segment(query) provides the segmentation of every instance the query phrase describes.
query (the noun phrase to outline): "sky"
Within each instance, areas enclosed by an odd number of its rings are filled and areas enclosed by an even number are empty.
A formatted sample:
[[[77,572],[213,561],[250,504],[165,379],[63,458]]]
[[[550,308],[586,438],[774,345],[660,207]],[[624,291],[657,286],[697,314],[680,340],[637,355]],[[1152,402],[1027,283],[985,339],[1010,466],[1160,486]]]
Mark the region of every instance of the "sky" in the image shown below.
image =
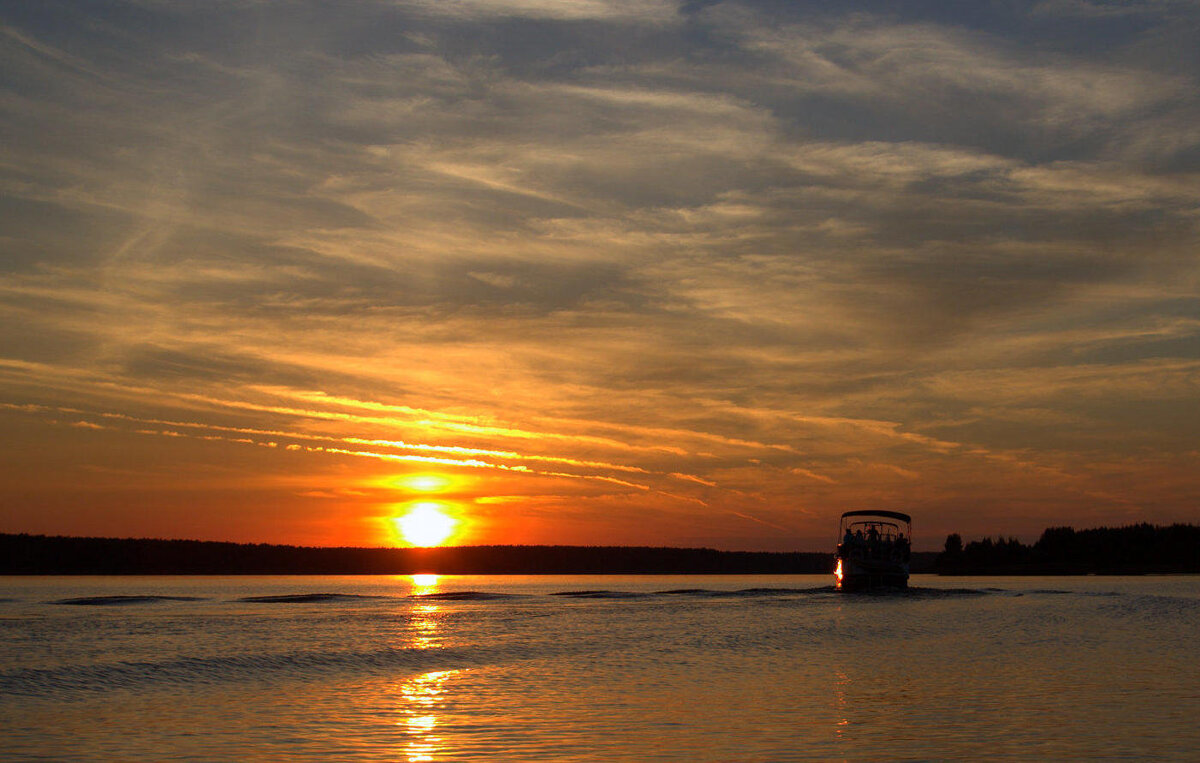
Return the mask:
[[[841,511],[884,508],[913,514],[916,548],[939,549],[948,532],[1036,539],[1044,527],[1200,522],[1200,4],[1189,0],[933,2],[578,0],[115,0],[106,3],[16,0],[0,3],[0,531],[334,545],[404,545],[394,520],[416,509],[453,518],[452,543],[702,546],[734,550],[831,550]]]

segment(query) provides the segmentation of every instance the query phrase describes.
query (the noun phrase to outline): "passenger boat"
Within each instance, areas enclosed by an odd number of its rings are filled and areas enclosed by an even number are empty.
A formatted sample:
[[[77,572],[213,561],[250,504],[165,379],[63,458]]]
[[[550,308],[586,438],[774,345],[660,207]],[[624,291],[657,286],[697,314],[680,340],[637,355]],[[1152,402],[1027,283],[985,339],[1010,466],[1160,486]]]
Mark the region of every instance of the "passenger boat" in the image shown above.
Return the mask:
[[[906,589],[908,583],[911,552],[911,517],[903,513],[891,511],[856,510],[843,513],[839,525],[839,542],[836,553],[835,585],[838,590],[850,592],[877,589]]]

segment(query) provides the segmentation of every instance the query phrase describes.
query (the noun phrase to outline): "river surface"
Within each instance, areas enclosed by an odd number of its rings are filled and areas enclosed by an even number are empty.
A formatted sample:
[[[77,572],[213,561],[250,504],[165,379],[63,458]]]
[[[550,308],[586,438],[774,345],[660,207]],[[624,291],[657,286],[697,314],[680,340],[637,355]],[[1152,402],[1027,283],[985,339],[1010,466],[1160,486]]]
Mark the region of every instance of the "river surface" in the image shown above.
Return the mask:
[[[57,760],[721,761],[1011,759],[1200,760],[1200,577],[962,578],[914,577],[911,591],[886,595],[838,595],[827,576],[401,576],[393,577],[0,577],[0,759]]]

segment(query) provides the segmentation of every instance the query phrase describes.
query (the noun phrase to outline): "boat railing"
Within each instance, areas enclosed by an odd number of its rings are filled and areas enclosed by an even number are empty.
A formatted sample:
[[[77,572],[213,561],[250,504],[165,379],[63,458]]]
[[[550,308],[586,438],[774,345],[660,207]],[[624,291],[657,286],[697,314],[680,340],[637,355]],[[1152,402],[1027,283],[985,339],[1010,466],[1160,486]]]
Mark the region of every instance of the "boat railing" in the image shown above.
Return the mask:
[[[842,542],[837,549],[839,555],[848,558],[908,562],[911,555],[910,543],[903,533],[896,528],[881,528],[877,526],[868,527],[866,531],[853,526],[847,529]]]

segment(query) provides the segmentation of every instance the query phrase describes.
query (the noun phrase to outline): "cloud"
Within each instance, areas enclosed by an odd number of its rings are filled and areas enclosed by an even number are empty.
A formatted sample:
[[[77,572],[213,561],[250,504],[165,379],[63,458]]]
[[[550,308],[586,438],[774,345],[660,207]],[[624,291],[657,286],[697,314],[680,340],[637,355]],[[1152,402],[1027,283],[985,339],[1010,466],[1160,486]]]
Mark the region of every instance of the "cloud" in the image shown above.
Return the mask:
[[[139,420],[160,446],[130,445],[130,458],[159,459],[269,473],[277,484],[314,447],[326,447],[317,494],[351,473],[458,454],[541,471],[562,501],[647,516],[623,538],[667,542],[681,512],[719,529],[738,511],[749,525],[794,526],[789,513],[910,501],[952,525],[954,505],[1007,496],[1030,517],[1128,512],[1140,491],[1164,518],[1191,483],[1161,478],[1181,444],[1198,352],[1195,175],[1200,157],[1196,59],[1176,52],[1197,14],[1192,4],[1047,3],[969,11],[956,6],[586,2],[522,1],[272,5],[127,2],[83,15],[67,5],[2,10],[0,119],[6,138],[0,169],[0,399],[125,416],[129,425],[94,431],[48,425],[43,436],[94,462],[81,437],[122,438]],[[474,498],[527,495],[530,517],[546,508],[533,474],[469,467],[491,481]],[[563,487],[565,473],[605,485]],[[1132,461],[1130,442],[1154,457]],[[1108,475],[1130,476],[1125,492]]]
[[[447,0],[434,2],[424,1],[396,3],[416,9],[424,13],[441,14],[473,21],[495,17],[519,17],[576,21],[587,20],[626,20],[644,23],[670,21],[675,15],[675,3],[661,0]]]

